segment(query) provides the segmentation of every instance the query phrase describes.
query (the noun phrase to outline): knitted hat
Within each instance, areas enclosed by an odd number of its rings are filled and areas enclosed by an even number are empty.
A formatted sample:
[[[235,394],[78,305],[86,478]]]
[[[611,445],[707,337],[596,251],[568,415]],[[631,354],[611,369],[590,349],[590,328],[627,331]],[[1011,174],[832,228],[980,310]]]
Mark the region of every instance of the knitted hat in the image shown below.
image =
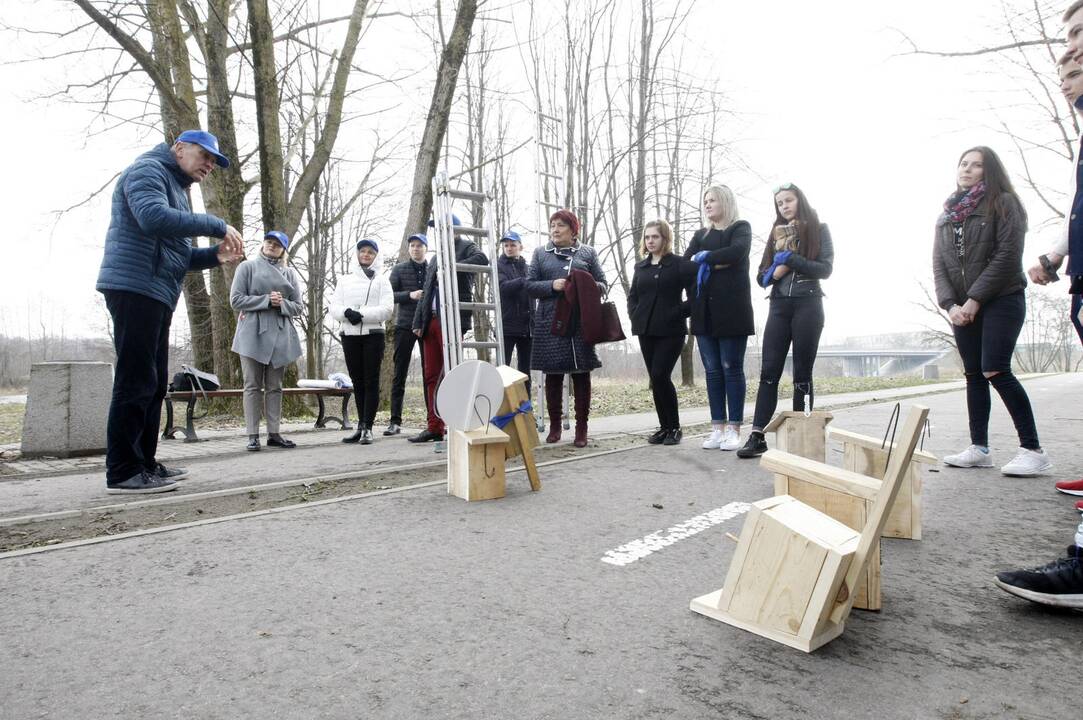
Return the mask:
[[[374,240],[365,238],[357,242],[356,247],[358,251],[363,247],[367,246],[371,248],[374,252],[378,254],[379,250],[377,242]]]
[[[573,237],[578,237],[580,228],[579,220],[573,212],[567,209],[562,209],[553,213],[550,217],[549,222],[551,223],[555,220],[559,220],[571,229]]]

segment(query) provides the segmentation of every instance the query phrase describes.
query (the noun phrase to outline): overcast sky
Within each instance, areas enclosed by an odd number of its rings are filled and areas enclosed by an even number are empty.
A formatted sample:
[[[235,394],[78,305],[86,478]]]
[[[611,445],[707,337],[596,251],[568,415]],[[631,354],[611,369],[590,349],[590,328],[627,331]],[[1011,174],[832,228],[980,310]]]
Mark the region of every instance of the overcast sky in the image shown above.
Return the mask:
[[[742,214],[761,233],[773,221],[770,188],[781,181],[800,184],[836,239],[835,275],[823,285],[827,294],[825,342],[862,334],[914,330],[926,319],[912,304],[921,299],[917,281],[930,277],[932,230],[941,203],[954,186],[955,163],[962,149],[982,143],[997,148],[1016,178],[1021,165],[997,127],[1000,121],[1025,123],[1026,111],[993,110],[997,89],[1012,90],[988,60],[964,61],[898,56],[905,48],[893,28],[903,29],[927,48],[961,49],[987,43],[995,26],[996,4],[979,0],[815,3],[787,0],[758,3],[702,0],[692,27],[698,32],[686,41],[732,99],[742,119],[738,150],[760,179],[732,170],[718,175],[743,191]],[[92,118],[85,108],[33,98],[65,83],[63,64],[21,64],[0,65],[1,123],[7,172],[0,173],[0,193],[5,211],[4,263],[0,265],[0,334],[40,333],[39,322],[56,332],[85,335],[101,334],[104,318],[94,285],[108,218],[108,192],[84,208],[57,219],[53,212],[81,201],[154,141],[142,131],[128,127],[88,139]],[[368,35],[358,53],[391,69],[426,63],[425,42],[406,22],[388,23],[381,32]],[[5,22],[56,26],[70,17],[68,3],[5,0],[0,17]],[[1033,218],[1026,259],[1046,249],[1053,230],[1040,224],[1049,213],[1024,195]],[[1049,156],[1037,162],[1034,171],[1054,186],[1068,180],[1069,165]],[[8,38],[0,55],[6,61],[25,58],[36,46],[33,37]],[[424,110],[429,91],[401,98],[406,111]],[[345,154],[362,134],[352,129],[340,137],[339,150]],[[766,302],[755,294],[757,319],[766,318]],[[377,121],[389,127],[402,120],[388,117]]]

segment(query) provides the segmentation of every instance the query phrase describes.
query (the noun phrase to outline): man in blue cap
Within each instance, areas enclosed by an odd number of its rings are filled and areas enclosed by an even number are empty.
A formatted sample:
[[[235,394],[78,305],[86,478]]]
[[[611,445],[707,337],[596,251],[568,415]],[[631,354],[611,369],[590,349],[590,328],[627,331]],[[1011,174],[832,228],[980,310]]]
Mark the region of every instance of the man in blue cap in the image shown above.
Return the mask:
[[[154,493],[176,490],[176,480],[187,474],[182,469],[167,469],[155,460],[162,403],[166,391],[168,372],[169,330],[185,274],[237,261],[243,258],[243,241],[239,232],[217,216],[191,212],[188,196],[190,185],[203,181],[216,166],[229,167],[229,160],[219,152],[217,137],[207,132],[191,129],[180,134],[173,146],[163,143],[140,156],[120,175],[112,196],[111,217],[97,284],[112,318],[116,363],[107,430],[107,492],[111,494]],[[194,236],[220,237],[223,241],[209,248],[194,247]]]
[[[426,255],[428,247],[427,235],[416,233],[408,238],[408,259],[395,265],[390,272],[389,280],[393,291],[396,311],[393,357],[394,370],[391,391],[390,423],[383,434],[387,437],[401,433],[402,415],[406,378],[414,348],[421,340],[413,333],[413,319],[423,292],[424,281],[427,270]]]
[[[522,239],[516,231],[508,230],[501,238],[502,255],[498,259],[499,282],[504,348],[504,363],[510,366],[513,351],[517,352],[517,369],[527,375],[526,391],[530,392],[530,363],[532,348],[532,329],[535,300],[527,295],[526,284],[529,267],[522,255]]]

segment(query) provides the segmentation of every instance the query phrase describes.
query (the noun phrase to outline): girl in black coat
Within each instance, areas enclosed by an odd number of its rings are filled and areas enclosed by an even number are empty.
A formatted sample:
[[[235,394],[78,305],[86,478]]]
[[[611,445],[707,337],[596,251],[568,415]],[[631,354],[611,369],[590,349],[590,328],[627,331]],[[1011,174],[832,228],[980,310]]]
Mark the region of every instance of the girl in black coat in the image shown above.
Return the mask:
[[[774,195],[776,218],[757,271],[757,280],[761,287],[771,288],[770,307],[762,342],[760,378],[751,432],[747,441],[737,452],[739,458],[755,458],[768,450],[763,431],[775,412],[778,399],[778,384],[783,372],[787,355],[792,347],[793,393],[792,406],[795,411],[805,411],[806,395],[811,410],[813,399],[813,368],[824,323],[823,296],[820,281],[829,277],[833,268],[833,245],[827,226],[821,222],[802,191],[795,185],[788,183],[775,188]]]
[[[628,294],[628,309],[633,334],[638,336],[642,354],[650,377],[652,393],[661,428],[647,439],[650,444],[677,445],[682,438],[676,390],[671,375],[685,342],[689,303],[684,297],[695,266],[672,254],[673,230],[665,220],[655,220],[645,224],[640,253],[646,257],[634,266],[634,274]]]
[[[748,336],[755,332],[749,275],[749,255],[751,243],[750,223],[739,219],[735,198],[731,190],[722,184],[705,188],[703,199],[706,226],[694,235],[683,257],[697,263],[697,275],[690,291],[692,332],[695,336],[704,368],[712,421],[712,434],[703,442],[703,448],[731,451],[740,448],[739,430],[742,423],[747,384],[744,367]]]

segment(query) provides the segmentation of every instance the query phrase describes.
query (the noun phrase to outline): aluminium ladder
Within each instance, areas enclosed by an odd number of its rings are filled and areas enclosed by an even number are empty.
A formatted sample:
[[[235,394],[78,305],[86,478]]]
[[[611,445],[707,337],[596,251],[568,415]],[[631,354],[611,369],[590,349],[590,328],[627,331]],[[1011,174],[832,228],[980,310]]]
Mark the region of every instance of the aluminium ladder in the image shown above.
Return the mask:
[[[495,366],[504,365],[504,343],[501,316],[496,236],[492,223],[495,218],[492,195],[450,187],[447,173],[442,171],[433,178],[433,213],[438,283],[441,289],[439,307],[442,335],[442,346],[445,374],[463,362],[465,350],[496,350]],[[455,239],[457,235],[479,238],[479,243],[490,262],[486,265],[475,265],[456,262]],[[454,226],[452,218],[452,200],[462,200],[481,204],[483,216],[482,227]],[[462,302],[459,297],[457,277],[462,271],[489,276],[484,288],[487,297],[478,297],[472,302]],[[478,337],[479,322],[474,322],[474,339],[464,340],[460,311],[468,311],[476,315],[490,314],[489,326],[495,341]]]
[[[561,117],[544,113],[540,109],[535,113],[537,118],[535,142],[536,150],[535,163],[537,225],[537,247],[544,247],[549,240],[549,217],[555,211],[567,206],[561,202],[566,197],[565,164],[565,155],[562,143],[564,122]],[[546,417],[545,405],[544,374],[538,372],[532,386],[539,389],[537,396],[538,412],[535,419],[540,430],[544,429]],[[565,430],[570,429],[569,411],[571,378],[565,378],[562,417],[562,425]]]

